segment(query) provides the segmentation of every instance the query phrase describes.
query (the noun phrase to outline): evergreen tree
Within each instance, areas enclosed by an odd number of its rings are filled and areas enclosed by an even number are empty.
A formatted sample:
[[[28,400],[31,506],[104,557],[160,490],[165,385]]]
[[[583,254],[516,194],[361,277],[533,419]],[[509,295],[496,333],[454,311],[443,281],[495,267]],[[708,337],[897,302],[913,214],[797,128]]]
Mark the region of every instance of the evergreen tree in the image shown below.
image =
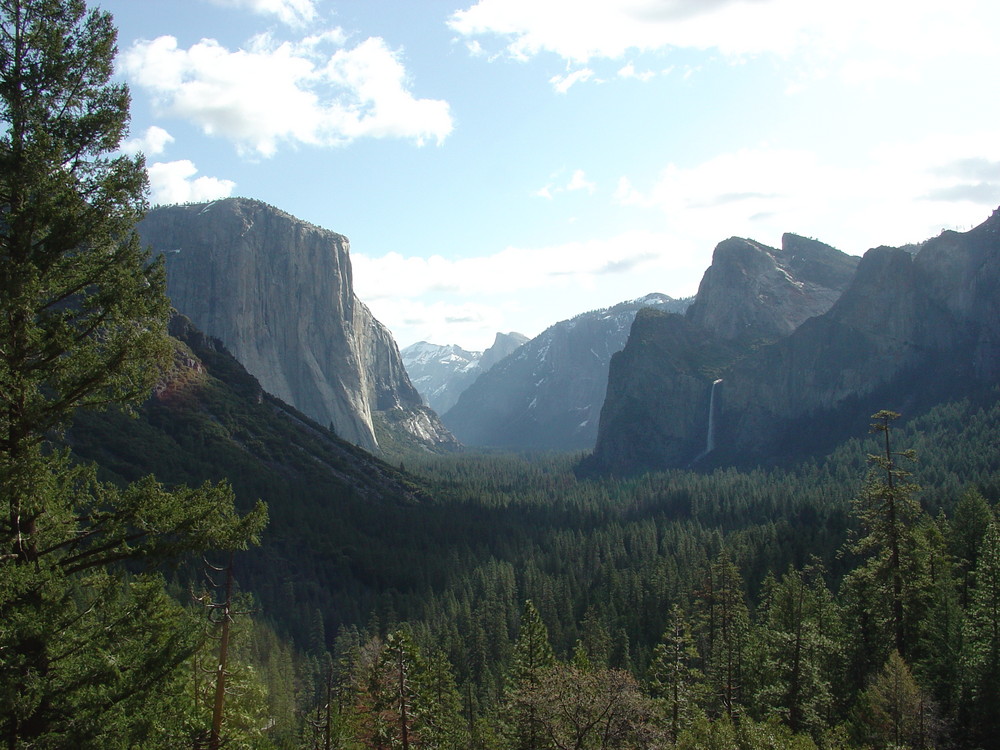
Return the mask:
[[[676,743],[680,734],[700,712],[699,705],[705,696],[704,676],[697,667],[698,654],[692,634],[690,624],[678,605],[673,606],[661,643],[654,649],[647,676],[647,691],[654,700],[658,701],[665,711],[670,742]]]
[[[971,719],[974,739],[980,742],[995,742],[1000,735],[1000,522],[991,521],[983,538],[974,578],[975,583],[966,620],[965,639],[965,717]]]
[[[939,729],[934,705],[929,697],[921,690],[904,659],[894,650],[880,672],[875,677],[870,686],[859,698],[862,736],[869,745],[880,748],[932,748]]]
[[[442,651],[435,651],[431,655],[420,660],[414,676],[416,695],[414,707],[415,728],[420,739],[420,746],[429,750],[442,750],[466,746],[467,737],[463,731],[461,703],[451,665]]]
[[[894,412],[882,410],[873,415],[872,431],[883,435],[883,451],[868,457],[872,467],[862,491],[855,504],[855,510],[861,526],[861,535],[852,546],[852,551],[867,558],[862,568],[877,586],[874,597],[869,603],[875,611],[883,610],[890,644],[905,659],[914,645],[916,625],[911,605],[914,600],[914,587],[920,578],[913,575],[920,562],[913,559],[919,545],[914,535],[916,527],[923,515],[915,496],[920,487],[907,481],[910,473],[900,465],[900,459],[915,461],[915,454],[912,450],[894,451],[891,442],[891,423],[901,415]]]
[[[698,620],[696,633],[709,692],[709,706],[714,714],[724,713],[732,719],[742,699],[744,659],[750,624],[743,579],[727,551],[723,550],[709,568],[703,587],[696,595]]]
[[[978,563],[979,550],[987,527],[993,518],[993,513],[981,493],[974,489],[969,489],[963,494],[955,508],[948,526],[947,533],[951,553],[954,557],[960,573],[960,593],[962,606],[967,608],[969,601],[969,592],[971,588],[971,578]]]
[[[833,682],[840,672],[839,663],[840,621],[832,597],[816,569],[798,571],[790,568],[778,582],[772,578],[766,582],[759,614],[760,622],[756,632],[757,664],[757,704],[780,716],[794,732],[810,732],[816,737],[830,719],[834,696]]]
[[[519,633],[513,649],[513,661],[508,681],[505,711],[513,748],[517,750],[536,750],[550,746],[539,722],[536,703],[531,697],[541,685],[548,670],[554,666],[556,660],[549,640],[548,631],[533,603],[529,599],[525,604],[520,623]]]
[[[156,563],[196,549],[243,547],[264,524],[263,507],[242,521],[234,514],[232,493],[224,486],[169,492],[149,478],[122,489],[98,483],[93,469],[73,464],[66,453],[48,444],[80,407],[131,406],[147,396],[171,350],[164,330],[168,309],[162,264],[150,263],[133,228],[146,206],[143,159],[113,155],[127,129],[129,96],[125,86],[111,83],[117,35],[109,14],[87,10],[84,0],[0,0],[0,283],[0,497],[5,506],[0,525],[0,732],[8,748],[47,746],[100,747],[126,744],[147,732],[151,721],[143,702],[156,702],[196,643],[183,618],[176,617],[156,578],[142,575],[128,584],[116,566],[127,559]]]

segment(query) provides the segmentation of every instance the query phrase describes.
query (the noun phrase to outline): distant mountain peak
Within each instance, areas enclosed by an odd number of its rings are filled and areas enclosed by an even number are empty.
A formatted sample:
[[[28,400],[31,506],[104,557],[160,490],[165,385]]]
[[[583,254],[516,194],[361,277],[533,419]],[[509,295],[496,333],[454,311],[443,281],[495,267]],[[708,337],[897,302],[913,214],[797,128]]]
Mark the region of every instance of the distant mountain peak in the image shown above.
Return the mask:
[[[916,246],[872,248],[858,261],[816,241],[785,234],[781,251],[735,237],[720,244],[687,316],[639,315],[624,351],[613,359],[597,446],[582,468],[600,472],[623,472],[684,467],[696,460],[706,465],[769,463],[828,449],[836,441],[863,431],[869,414],[883,407],[912,413],[945,398],[961,398],[993,386],[1000,377],[1000,216],[996,211],[986,222],[967,232],[945,232]]]
[[[456,345],[439,345],[423,341],[410,345],[401,351],[402,360],[411,380],[427,405],[440,415],[452,407],[463,391],[482,373],[488,370],[528,340],[526,336],[515,332],[504,333],[497,332],[492,346],[484,352],[468,351]]]

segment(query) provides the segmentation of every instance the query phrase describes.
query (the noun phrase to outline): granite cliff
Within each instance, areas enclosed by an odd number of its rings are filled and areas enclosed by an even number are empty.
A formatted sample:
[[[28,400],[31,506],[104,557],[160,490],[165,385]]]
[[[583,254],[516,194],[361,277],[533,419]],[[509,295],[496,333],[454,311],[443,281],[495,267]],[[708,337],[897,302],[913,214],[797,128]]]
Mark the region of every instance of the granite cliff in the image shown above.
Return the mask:
[[[864,432],[869,414],[882,407],[905,412],[996,382],[1000,369],[1000,215],[996,212],[986,223],[966,233],[947,232],[912,249],[880,247],[866,253],[843,290],[833,301],[828,293],[818,313],[803,317],[790,333],[779,337],[773,320],[795,321],[792,315],[768,316],[746,312],[747,301],[767,299],[752,289],[771,270],[747,263],[745,275],[707,273],[698,297],[685,320],[645,315],[637,319],[625,350],[612,363],[597,448],[584,465],[584,470],[621,472],[694,465],[744,464],[779,461],[826,447],[838,439]],[[732,283],[728,314],[709,313],[709,298],[701,296],[710,275]],[[743,336],[739,321],[753,320],[757,332]],[[727,295],[716,293],[716,305],[722,305]],[[805,276],[791,278],[807,289]],[[715,430],[711,446],[708,437],[710,422]],[[637,418],[644,419],[642,429],[633,429]]]
[[[839,297],[854,275],[858,259],[817,241],[785,233],[780,250],[747,239],[731,238],[719,244],[714,251],[712,264],[705,273],[697,295],[687,313],[688,320],[696,326],[725,340],[749,343],[775,340],[789,334],[806,320],[827,311]]]
[[[205,204],[159,207],[149,212],[138,228],[143,240],[165,256],[169,294],[175,307],[209,335],[217,337],[268,391],[322,424],[331,426],[340,437],[368,450],[377,450],[381,441],[408,442],[431,448],[450,448],[456,443],[431,410],[424,406],[408,378],[391,334],[354,294],[348,240],[343,236],[307,223],[262,202],[245,199],[228,199]]]

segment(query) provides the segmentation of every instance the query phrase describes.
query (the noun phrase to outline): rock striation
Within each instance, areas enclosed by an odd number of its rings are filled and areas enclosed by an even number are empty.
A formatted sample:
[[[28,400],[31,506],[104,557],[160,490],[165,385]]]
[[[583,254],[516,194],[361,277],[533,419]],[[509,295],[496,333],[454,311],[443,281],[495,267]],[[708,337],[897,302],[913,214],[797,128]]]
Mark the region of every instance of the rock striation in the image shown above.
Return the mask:
[[[584,313],[550,327],[480,376],[459,398],[454,407],[442,416],[445,425],[466,445],[527,449],[582,450],[592,448],[597,435],[598,420],[608,381],[608,368],[613,354],[624,346],[632,322],[639,310],[648,307],[680,311],[686,309],[690,300],[676,300],[661,294],[650,294],[643,298],[622,303],[611,308]]]
[[[646,316],[638,317],[625,350],[613,361],[597,446],[583,468],[602,473],[689,466],[697,459],[705,465],[768,463],[827,448],[838,440],[864,432],[869,414],[882,407],[906,412],[995,383],[1000,371],[1000,209],[981,225],[966,233],[946,232],[913,248],[876,247],[864,255],[842,293],[820,313],[802,319],[791,332],[767,342],[767,332],[779,333],[774,321],[794,321],[794,316],[767,314],[757,307],[756,279],[727,272],[713,275],[733,285],[728,310],[719,314],[708,302],[722,306],[725,295],[699,296],[685,320]],[[711,384],[721,378],[715,412],[715,450],[705,456]],[[745,264],[745,268],[773,278],[770,266]],[[806,278],[797,278],[786,263],[785,270],[806,289]],[[788,297],[770,303],[786,308]],[[644,421],[634,429],[639,413]]]
[[[431,448],[452,448],[456,441],[424,404],[408,379],[392,335],[354,294],[348,240],[343,236],[302,221],[260,201],[236,198],[201,204],[153,208],[138,227],[142,239],[165,257],[169,294],[175,307],[208,335],[219,338],[266,390],[333,430],[344,439],[370,451],[378,450],[380,431],[386,423],[410,436],[415,444]]]

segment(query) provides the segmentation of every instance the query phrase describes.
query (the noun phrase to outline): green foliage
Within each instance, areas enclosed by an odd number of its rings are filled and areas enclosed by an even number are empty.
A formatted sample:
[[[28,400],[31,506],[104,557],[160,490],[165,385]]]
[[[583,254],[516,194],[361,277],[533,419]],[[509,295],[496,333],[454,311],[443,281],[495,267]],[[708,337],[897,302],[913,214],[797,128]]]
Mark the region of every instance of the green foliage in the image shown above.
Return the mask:
[[[965,676],[964,713],[974,726],[973,737],[983,743],[1000,735],[1000,524],[994,520],[989,523],[982,541],[975,571],[975,585],[967,614],[965,634],[965,652],[963,662]]]
[[[870,686],[859,698],[857,711],[860,718],[856,723],[864,741],[878,748],[921,747],[933,747],[938,730],[933,703],[916,682],[909,667],[897,651],[892,651],[882,669],[875,677]]]
[[[696,718],[702,715],[700,707],[705,704],[706,686],[703,673],[697,666],[699,656],[689,621],[678,605],[674,605],[661,641],[654,650],[647,674],[646,688],[650,696],[661,704],[667,722],[668,736],[672,743],[676,743],[682,731],[689,727]]]
[[[262,505],[242,520],[232,509],[233,493],[225,485],[167,491],[150,477],[123,488],[98,481],[92,468],[72,464],[67,453],[48,444],[80,409],[118,404],[128,410],[149,393],[170,354],[164,328],[168,309],[162,264],[150,262],[133,228],[146,206],[143,159],[114,155],[128,124],[128,93],[124,86],[112,83],[116,33],[109,14],[88,10],[83,0],[3,0],[0,4],[0,314],[0,496],[5,507],[0,523],[0,733],[7,747],[155,747],[179,713],[173,710],[178,667],[197,645],[190,628],[149,568],[206,547],[242,548],[254,539],[267,518]],[[129,577],[121,564],[128,562],[144,572]]]
[[[919,592],[915,587],[922,581],[921,558],[916,530],[923,517],[923,511],[915,496],[920,487],[907,481],[910,473],[900,466],[899,460],[916,461],[914,450],[893,452],[890,439],[891,425],[901,415],[888,411],[881,411],[873,415],[872,431],[884,437],[884,449],[881,453],[868,455],[872,468],[854,507],[863,533],[852,545],[851,552],[868,557],[864,569],[874,586],[865,606],[871,611],[880,613],[886,624],[891,646],[902,655],[908,655],[913,647],[913,612]]]
[[[556,663],[544,669],[541,679],[534,683],[523,683],[516,689],[514,700],[528,709],[539,730],[531,745],[517,744],[511,746],[533,748],[551,747],[559,750],[628,748],[655,744],[653,727],[647,720],[650,708],[635,679],[624,671]]]
[[[790,569],[778,580],[770,579],[766,582],[757,616],[758,621],[753,671],[756,691],[755,700],[761,713],[778,715],[795,733],[809,733],[817,737],[827,727],[834,712],[835,686],[842,672],[841,645],[844,639],[839,610],[818,569],[808,568],[802,571]]]
[[[709,708],[714,715],[724,714],[734,717],[744,693],[745,667],[750,623],[749,612],[745,597],[743,578],[725,549],[709,567],[695,600],[696,632],[709,692]]]

